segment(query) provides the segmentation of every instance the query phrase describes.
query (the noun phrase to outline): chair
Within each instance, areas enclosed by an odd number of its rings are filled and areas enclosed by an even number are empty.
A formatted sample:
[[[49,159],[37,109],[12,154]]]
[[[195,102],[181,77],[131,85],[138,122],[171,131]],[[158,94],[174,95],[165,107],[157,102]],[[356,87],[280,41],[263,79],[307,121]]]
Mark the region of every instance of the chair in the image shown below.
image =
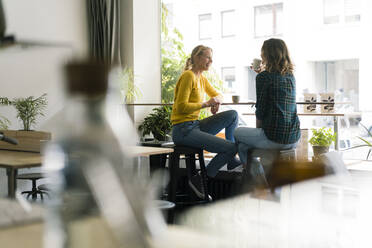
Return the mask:
[[[174,152],[169,155],[169,168],[170,180],[168,188],[168,195],[167,200],[176,204],[176,206],[197,204],[209,202],[211,200],[208,192],[207,181],[207,177],[204,159],[203,151],[202,149],[185,146],[180,146],[172,144],[166,144],[162,147],[170,147],[174,149]],[[176,197],[176,193],[179,179],[181,178],[180,172],[180,168],[179,163],[181,155],[185,155],[187,174],[189,178],[197,171],[195,162],[196,160],[196,154],[199,161],[200,169],[205,196],[202,200],[199,199],[195,201],[177,201]],[[175,210],[171,209],[168,214],[168,223],[173,223],[174,215],[174,211]]]
[[[257,149],[259,148],[248,151],[247,162],[246,168],[243,169],[243,182],[245,185],[245,191],[251,191],[255,187],[269,187],[269,184],[267,180],[266,176],[271,169],[275,161],[296,161],[296,153],[295,149],[286,149],[282,150],[278,149]]]
[[[20,180],[31,180],[32,184],[32,189],[28,191],[24,191],[20,193],[23,194],[27,194],[27,199],[31,196],[34,201],[37,199],[37,195],[40,194],[41,200],[43,200],[43,194],[46,193],[42,191],[37,188],[37,186],[36,181],[45,177],[43,175],[42,173],[24,173],[26,174],[21,174],[17,176],[17,179]]]
[[[45,193],[50,199],[49,191],[50,193],[52,186],[53,188],[53,185],[46,183],[47,184],[42,184],[37,187],[37,189],[41,191],[44,195]]]

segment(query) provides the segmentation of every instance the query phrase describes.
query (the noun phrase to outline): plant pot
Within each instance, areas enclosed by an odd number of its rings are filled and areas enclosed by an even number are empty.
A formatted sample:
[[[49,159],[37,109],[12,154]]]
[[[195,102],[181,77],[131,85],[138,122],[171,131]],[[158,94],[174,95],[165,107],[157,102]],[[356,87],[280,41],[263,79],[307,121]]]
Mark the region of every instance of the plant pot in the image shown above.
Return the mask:
[[[2,130],[2,131],[6,136],[14,138],[18,141],[18,145],[14,145],[6,143],[7,142],[0,141],[0,149],[11,150],[21,151],[34,152],[40,152],[41,150],[42,143],[46,140],[50,140],[51,138],[51,132],[34,131],[12,130]]]
[[[316,157],[324,153],[327,153],[329,150],[329,146],[312,146],[313,148],[314,157]]]
[[[172,141],[171,137],[168,135],[163,136],[163,135],[155,133],[154,135],[153,133],[153,135],[155,139],[155,140],[160,141]]]

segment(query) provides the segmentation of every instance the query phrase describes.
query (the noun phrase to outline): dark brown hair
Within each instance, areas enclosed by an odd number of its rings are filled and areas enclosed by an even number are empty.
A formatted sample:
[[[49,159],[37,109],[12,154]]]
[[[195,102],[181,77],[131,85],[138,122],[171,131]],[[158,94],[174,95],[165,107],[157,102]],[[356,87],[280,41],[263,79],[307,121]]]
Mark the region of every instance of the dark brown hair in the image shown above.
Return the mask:
[[[294,67],[290,58],[288,50],[284,40],[272,38],[264,41],[261,51],[266,71],[271,72],[277,72],[282,75],[287,74],[293,74]]]

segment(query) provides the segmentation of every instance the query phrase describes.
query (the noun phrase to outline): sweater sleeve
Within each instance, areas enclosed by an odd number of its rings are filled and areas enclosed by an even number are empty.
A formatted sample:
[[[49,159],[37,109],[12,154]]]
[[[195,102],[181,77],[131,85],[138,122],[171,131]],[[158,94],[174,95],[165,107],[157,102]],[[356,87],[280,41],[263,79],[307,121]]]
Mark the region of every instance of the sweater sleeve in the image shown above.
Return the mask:
[[[203,76],[204,87],[205,89],[206,94],[210,97],[215,97],[219,95],[220,95],[205,77]]]
[[[256,112],[255,112],[257,120],[261,120],[264,118],[265,108],[265,104],[267,104],[267,89],[269,82],[265,81],[265,78],[263,74],[261,73],[257,75],[256,80]]]
[[[178,107],[179,112],[184,113],[191,113],[202,108],[202,103],[201,101],[197,102],[191,102],[189,101],[191,93],[192,93],[193,89],[193,84],[194,78],[192,74],[193,73],[189,73],[185,72],[181,77],[178,83],[180,83],[179,84],[175,99],[175,103]]]

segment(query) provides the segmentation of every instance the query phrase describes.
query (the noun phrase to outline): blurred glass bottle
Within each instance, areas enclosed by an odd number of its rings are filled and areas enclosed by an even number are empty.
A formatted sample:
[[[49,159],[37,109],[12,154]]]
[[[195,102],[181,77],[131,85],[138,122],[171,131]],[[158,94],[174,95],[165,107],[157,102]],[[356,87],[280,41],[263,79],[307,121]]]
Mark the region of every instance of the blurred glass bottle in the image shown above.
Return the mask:
[[[51,190],[51,198],[48,202],[48,209],[46,218],[44,246],[57,248],[74,247],[91,247],[96,228],[91,228],[89,232],[84,226],[84,220],[91,220],[103,213],[111,230],[119,232],[125,222],[134,223],[131,227],[126,229],[126,234],[113,233],[121,238],[120,242],[127,242],[135,247],[143,245],[143,231],[138,225],[121,183],[126,174],[130,172],[131,165],[126,169],[124,164],[131,160],[126,161],[119,143],[105,117],[105,101],[108,85],[108,74],[109,68],[105,65],[94,62],[86,63],[70,63],[65,67],[66,79],[66,100],[65,107],[61,114],[63,121],[58,124],[58,131],[54,133],[55,141],[49,144],[45,150],[44,169],[52,183]],[[75,224],[82,220],[82,224]]]

